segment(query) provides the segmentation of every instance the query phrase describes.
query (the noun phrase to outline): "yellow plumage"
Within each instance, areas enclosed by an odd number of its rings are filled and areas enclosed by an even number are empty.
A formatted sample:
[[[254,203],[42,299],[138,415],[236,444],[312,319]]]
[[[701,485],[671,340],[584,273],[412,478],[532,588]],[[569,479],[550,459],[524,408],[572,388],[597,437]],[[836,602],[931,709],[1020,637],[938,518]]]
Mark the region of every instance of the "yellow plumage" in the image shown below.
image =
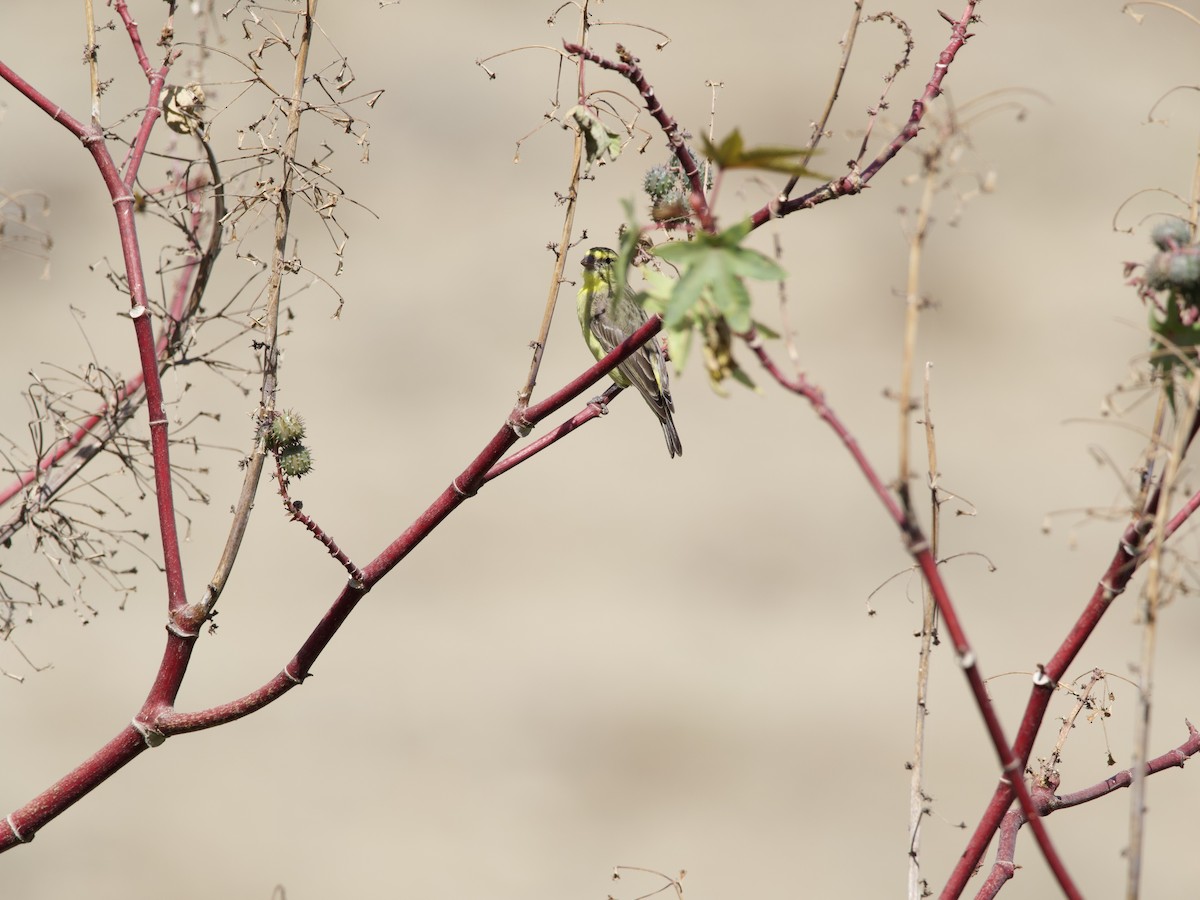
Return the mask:
[[[587,345],[597,360],[602,359],[644,323],[648,317],[627,288],[617,297],[613,290],[614,275],[613,267],[618,255],[609,248],[597,247],[591,249],[583,259],[583,282],[578,294],[577,308],[580,325]],[[656,338],[652,338],[645,345],[609,373],[621,388],[635,387],[660,421],[671,458],[682,454],[682,447],[673,419],[674,408],[670,393],[666,361]]]

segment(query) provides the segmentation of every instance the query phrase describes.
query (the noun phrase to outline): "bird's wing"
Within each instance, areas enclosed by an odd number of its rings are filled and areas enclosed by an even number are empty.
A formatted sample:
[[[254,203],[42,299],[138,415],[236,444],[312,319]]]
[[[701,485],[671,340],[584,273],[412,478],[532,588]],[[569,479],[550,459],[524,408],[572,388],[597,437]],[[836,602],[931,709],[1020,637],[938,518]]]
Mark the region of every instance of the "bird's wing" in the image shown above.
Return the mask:
[[[653,338],[616,368],[632,383],[661,418],[673,409],[664,357],[656,339]],[[616,325],[608,314],[608,298],[603,301],[594,301],[590,330],[606,353],[610,352],[628,337],[632,330],[626,331]],[[645,322],[646,316],[642,311],[641,322]]]

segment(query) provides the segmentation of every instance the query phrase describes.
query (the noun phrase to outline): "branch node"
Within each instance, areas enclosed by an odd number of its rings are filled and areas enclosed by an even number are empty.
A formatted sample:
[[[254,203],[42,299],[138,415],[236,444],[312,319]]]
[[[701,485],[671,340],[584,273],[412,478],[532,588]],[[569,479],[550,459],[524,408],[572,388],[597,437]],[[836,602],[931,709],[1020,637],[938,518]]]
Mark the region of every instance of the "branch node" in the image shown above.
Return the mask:
[[[155,748],[164,743],[166,739],[166,735],[162,732],[148,724],[142,722],[136,717],[131,720],[132,727],[142,736],[145,743],[148,748]]]
[[[1034,686],[1038,688],[1048,688],[1053,686],[1053,681],[1048,675],[1043,664],[1038,664],[1032,679]]]
[[[282,669],[282,675],[295,684],[300,686],[303,682],[303,679],[291,673],[286,665],[283,671]]]
[[[21,832],[17,826],[11,814],[5,816],[5,821],[13,835],[20,843],[28,843],[32,841],[34,836],[26,838]]]
[[[525,414],[526,406],[515,410],[513,414],[509,418],[507,425],[519,438],[525,438],[532,430],[535,423],[531,422]]]
[[[186,630],[176,623],[173,619],[169,618],[166,628],[169,632],[181,638],[189,640],[197,637],[199,632]]]
[[[461,497],[466,498],[470,498],[476,495],[477,491],[475,490],[468,491],[461,486],[456,476],[451,485],[453,490]]]

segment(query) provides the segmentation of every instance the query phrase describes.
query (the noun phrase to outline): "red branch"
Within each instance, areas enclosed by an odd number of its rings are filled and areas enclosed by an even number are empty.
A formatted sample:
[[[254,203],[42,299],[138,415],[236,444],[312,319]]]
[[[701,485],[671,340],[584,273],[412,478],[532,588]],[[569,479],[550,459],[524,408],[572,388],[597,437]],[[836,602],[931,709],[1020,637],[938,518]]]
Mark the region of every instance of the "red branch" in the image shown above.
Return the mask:
[[[752,331],[743,337],[762,365],[782,387],[805,398],[817,414],[837,435],[858,466],[860,471],[904,538],[907,550],[919,567],[939,610],[995,750],[1001,762],[1002,772],[1001,784],[1010,795],[1014,792],[1030,823],[1040,848],[1065,895],[1072,898],[1082,898],[1054,847],[1036,810],[1023,776],[1024,758],[1016,756],[1011,749],[990,699],[974,653],[939,571],[928,541],[915,521],[905,513],[878,476],[857,441],[825,401],[823,392],[801,376],[793,379],[783,374],[766,350],[761,337]]]
[[[1040,668],[1021,720],[1012,750],[1023,766],[1027,761],[1053,695],[1053,686],[1063,679],[1067,669],[1097,626],[1114,599],[1125,590],[1141,558],[1138,547],[1152,526],[1152,518],[1142,516],[1127,527],[1106,571],[1085,607],[1058,649],[1045,666]],[[1012,794],[1007,784],[1001,783],[996,789],[975,830],[942,891],[943,900],[960,896],[1012,801]]]
[[[504,454],[529,429],[579,396],[632,354],[662,328],[661,317],[653,316],[603,359],[539,404],[513,411],[487,445],[420,516],[361,572],[361,579],[349,581],[283,671],[259,688],[236,700],[196,712],[180,713],[169,703],[151,702],[184,675],[197,629],[204,619],[186,617],[204,609],[190,606],[174,620],[185,635],[169,633],[167,646],[152,693],[137,718],[104,748],[35,798],[0,821],[0,853],[33,839],[36,832],[149,747],[159,745],[167,736],[219,726],[261,709],[303,682],[310,675],[311,667],[366,593],[403,559],[448,516],[483,485]]]
[[[130,310],[147,401],[157,505],[168,599],[168,636],[163,658],[146,700],[133,722],[102,750],[24,808],[7,817],[0,831],[0,849],[28,839],[47,821],[56,816],[147,747],[160,742],[151,723],[158,712],[172,706],[187,667],[198,625],[188,607],[174,510],[168,431],[158,370],[158,360],[135,218],[135,203],[132,189],[153,126],[159,115],[158,100],[171,59],[155,72],[144,66],[149,84],[149,99],[122,174],[115,163],[99,127],[80,122],[0,61],[0,77],[77,138],[93,158],[110,196],[116,217],[130,298]],[[122,17],[135,48],[141,46],[136,26],[123,10]]]
[[[607,406],[624,389],[614,384],[609,386],[601,397],[595,398],[581,411],[542,437],[506,457],[490,469],[485,477],[485,483],[492,480],[532,457],[588,422],[607,413]]]
[[[1071,808],[1130,786],[1134,779],[1133,768],[1127,768],[1092,786],[1073,793],[1053,796],[1048,799],[1045,814],[1049,814],[1055,810]],[[1177,747],[1145,763],[1144,767],[1146,776],[1153,775],[1171,768],[1182,768],[1188,759],[1200,752],[1200,733],[1190,721],[1184,720],[1189,733],[1189,738]]]
[[[209,728],[241,717],[269,704],[300,683],[308,676],[311,666],[364,595],[415,548],[439,524],[492,477],[498,461],[519,436],[581,394],[636,351],[661,328],[661,318],[655,315],[603,359],[542,402],[522,410],[515,408],[506,422],[483,450],[420,516],[374,560],[363,569],[360,578],[345,587],[299,650],[278,676],[252,693],[230,703],[193,713],[164,712],[156,721],[156,726],[166,735]],[[5,848],[3,829],[0,825],[0,852]]]
[[[1035,740],[1047,711],[1052,694],[1052,686],[1064,678],[1066,671],[1091,635],[1116,597],[1124,591],[1146,555],[1140,547],[1153,526],[1153,515],[1148,511],[1136,518],[1126,527],[1110,562],[1084,609],[1043,671],[1046,680],[1036,680],[1018,730],[1013,750],[1023,764],[1027,763]],[[1002,782],[996,790],[943,890],[942,898],[956,898],[962,893],[1013,799],[1011,793]],[[1170,519],[1164,530],[1164,540],[1173,535],[1200,507],[1199,491]],[[1152,512],[1159,507],[1161,485],[1146,498],[1144,509]],[[1185,442],[1185,452],[1200,431],[1199,416]]]
[[[185,609],[186,599],[173,504],[167,423],[163,405],[163,394],[158,374],[154,335],[149,313],[149,304],[136,227],[132,186],[142,159],[149,132],[159,115],[158,98],[168,66],[149,74],[151,101],[145,112],[128,162],[126,175],[122,178],[109,151],[101,129],[80,122],[14,72],[9,66],[0,61],[0,76],[82,142],[96,164],[112,201],[119,231],[131,304],[130,316],[133,322],[147,399],[160,529],[163,546],[170,615],[178,615]],[[161,700],[172,699],[178,687],[177,683],[157,685],[160,692],[151,696]],[[131,34],[136,34],[136,28],[130,23]]]

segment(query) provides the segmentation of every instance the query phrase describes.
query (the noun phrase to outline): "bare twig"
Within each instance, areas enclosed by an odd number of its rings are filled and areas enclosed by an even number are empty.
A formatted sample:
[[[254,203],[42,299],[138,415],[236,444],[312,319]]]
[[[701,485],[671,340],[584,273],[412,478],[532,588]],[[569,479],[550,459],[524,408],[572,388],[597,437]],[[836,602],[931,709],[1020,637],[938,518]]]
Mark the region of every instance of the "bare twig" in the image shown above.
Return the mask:
[[[752,226],[757,228],[773,217],[787,215],[798,210],[809,208],[847,194],[859,193],[867,183],[919,133],[922,122],[931,104],[941,93],[941,85],[958,52],[972,35],[967,29],[976,20],[974,10],[978,0],[968,0],[963,12],[956,21],[942,14],[952,27],[951,38],[935,64],[933,73],[921,97],[914,101],[908,121],[868,166],[860,170],[855,164],[846,175],[834,179],[800,197],[790,199],[780,205],[776,198],[750,216]]]
[[[850,21],[845,35],[842,40],[842,54],[831,90],[822,113],[813,126],[804,157],[798,162],[806,169],[825,134],[832,111],[838,99],[854,45],[859,25],[862,19],[863,0],[855,0]],[[776,208],[787,201],[799,180],[799,175],[792,175],[775,200]]]
[[[928,712],[929,682],[933,648],[936,640],[937,606],[928,584],[922,582],[922,622],[918,657],[914,722],[912,771],[910,777],[908,892],[909,900],[918,900],[926,894],[926,882],[921,878],[920,863],[920,829],[926,809],[925,776],[925,729]],[[927,450],[927,463],[930,497],[930,549],[936,560],[939,551],[941,500],[939,496],[937,454],[930,398],[930,375],[931,365],[927,364],[926,371],[923,411]]]
[[[517,407],[522,408],[528,405],[533,392],[561,287],[568,252],[571,246],[578,195],[578,187],[584,148],[584,136],[578,128],[574,131],[572,160],[565,199],[564,219],[541,325],[536,340],[532,343],[533,353],[527,378],[517,397]],[[588,25],[588,0],[582,0],[580,11],[580,24],[577,44],[586,44]],[[584,61],[578,60],[578,77],[582,82]]]

